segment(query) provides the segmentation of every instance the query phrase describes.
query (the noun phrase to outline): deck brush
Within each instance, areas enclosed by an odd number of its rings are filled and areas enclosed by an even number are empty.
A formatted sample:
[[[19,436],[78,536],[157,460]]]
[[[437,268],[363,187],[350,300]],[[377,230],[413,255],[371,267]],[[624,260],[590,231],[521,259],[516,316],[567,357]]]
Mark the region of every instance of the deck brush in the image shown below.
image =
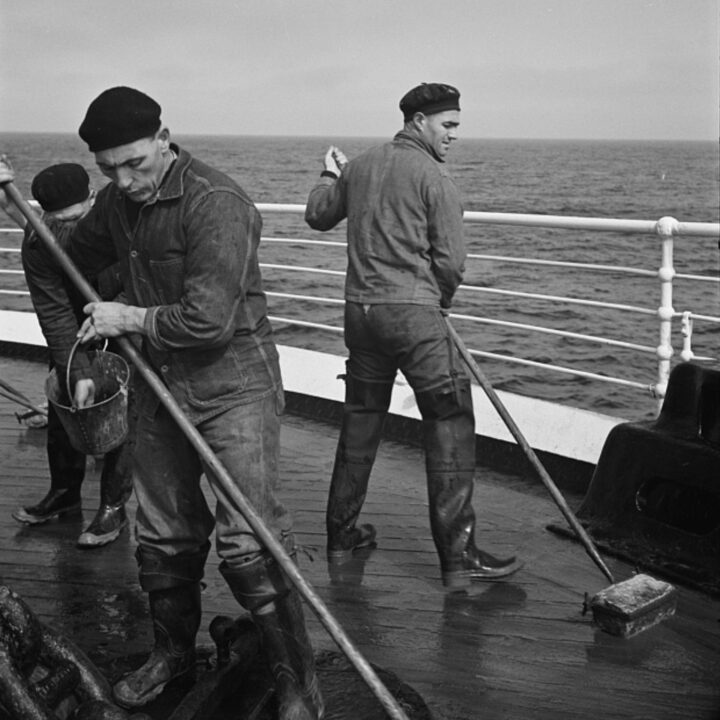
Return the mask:
[[[599,628],[610,634],[623,637],[631,637],[673,615],[676,609],[677,591],[671,584],[656,579],[648,575],[640,573],[624,581],[612,585],[594,595],[589,602],[593,618]]]
[[[446,317],[446,323],[450,336],[471,373],[479,384],[532,465],[588,554],[612,584],[591,598],[590,604],[595,622],[603,630],[614,635],[629,637],[653,626],[674,614],[676,607],[676,590],[672,585],[643,574],[638,574],[625,581],[616,583],[611,573],[588,534],[569,507],[566,501],[516,424],[509,412],[451,324],[450,319]]]

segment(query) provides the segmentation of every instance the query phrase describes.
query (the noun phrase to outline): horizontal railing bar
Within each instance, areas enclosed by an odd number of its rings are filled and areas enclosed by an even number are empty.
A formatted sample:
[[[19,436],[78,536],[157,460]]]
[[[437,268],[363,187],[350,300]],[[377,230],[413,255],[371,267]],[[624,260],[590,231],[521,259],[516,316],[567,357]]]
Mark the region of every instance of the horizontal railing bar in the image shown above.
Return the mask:
[[[654,386],[620,378],[613,378],[584,371],[576,370],[548,363],[545,363],[483,351],[473,350],[468,351],[473,355],[530,366],[591,379],[614,384],[648,390],[652,395]]]
[[[345,271],[340,271],[316,268],[297,266],[290,266],[278,264],[260,263],[260,268],[265,268],[280,269],[292,271],[301,271],[319,274],[325,274],[341,276],[345,275]]]
[[[6,295],[21,296],[28,296],[30,295],[29,291],[17,290],[12,290],[0,289],[0,294]]]
[[[494,320],[494,319],[451,313],[451,318],[464,320],[486,324],[519,329],[523,329],[564,337],[583,340],[604,345],[609,345],[655,354],[656,352],[656,347],[647,346],[590,335],[521,323],[517,323],[510,321]]]
[[[591,218],[587,217],[500,213],[465,211],[464,220],[470,223],[478,223],[571,229],[617,232],[657,234],[659,221],[606,218]],[[676,220],[673,235],[691,237],[720,237],[720,223],[680,222]]]
[[[674,276],[674,280],[682,279],[703,282],[720,283],[720,277],[704,276],[690,275],[688,274],[678,273]]]
[[[636,312],[642,314],[653,315],[657,315],[657,310],[652,310],[629,305],[610,303],[557,296],[529,293],[518,291],[503,290],[495,288],[485,288],[476,286],[460,285],[459,288],[470,291],[504,295],[527,298],[546,300],[571,304],[583,305]]]
[[[657,277],[657,271],[646,270],[642,269],[620,266],[615,266],[586,263],[578,263],[567,261],[554,261],[529,258],[521,258],[509,256],[499,256],[468,253],[467,258],[521,264],[557,267],[565,267],[633,274],[653,277]]]
[[[720,323],[720,317],[716,316],[703,315],[690,312],[689,317],[693,319],[698,319],[715,323]],[[676,311],[673,315],[673,317],[680,317],[684,315],[684,313]]]
[[[273,291],[264,291],[267,296],[286,298],[284,299],[291,299],[304,300],[312,302],[323,302],[342,305],[345,303],[345,300],[340,298],[332,298],[328,297],[312,296],[290,293],[285,293]]]
[[[268,317],[272,322],[276,322],[307,327],[312,327],[318,329],[322,329],[334,332],[341,333],[343,332],[343,328],[324,324],[311,322],[309,321],[293,320],[276,316],[269,315]]]
[[[9,274],[20,275],[24,275],[24,271],[22,270],[8,269],[0,269],[0,274]]]
[[[266,212],[270,212],[284,214],[289,213],[304,214],[306,206],[303,204],[292,204],[270,203],[255,203],[256,208],[258,209],[260,213]]]
[[[303,244],[335,246],[346,248],[348,243],[340,241],[319,240],[304,238],[281,238],[264,236],[260,238],[262,242],[269,242],[291,244]]]

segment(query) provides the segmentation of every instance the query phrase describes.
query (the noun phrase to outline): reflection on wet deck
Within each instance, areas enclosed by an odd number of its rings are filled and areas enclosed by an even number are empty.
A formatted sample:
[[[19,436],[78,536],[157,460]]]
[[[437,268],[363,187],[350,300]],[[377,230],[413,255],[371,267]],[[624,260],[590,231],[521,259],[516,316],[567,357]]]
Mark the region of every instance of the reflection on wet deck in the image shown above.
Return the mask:
[[[324,558],[324,509],[337,429],[288,415],[283,433],[282,496],[295,511],[297,539],[308,551],[300,557],[301,570],[368,661],[390,671],[421,694],[437,720],[466,720],[503,718],[574,719],[596,714],[616,720],[627,718],[718,720],[720,709],[720,601],[681,587],[677,616],[627,641],[596,630],[582,611],[583,597],[608,585],[581,547],[545,530],[548,523],[558,522],[559,512],[540,485],[481,471],[475,496],[479,544],[499,554],[518,552],[527,565],[511,582],[482,585],[474,597],[443,594],[428,523],[422,453],[416,448],[389,442],[382,446],[363,517],[378,527],[379,548],[341,571],[330,573]],[[0,498],[0,582],[14,589],[41,619],[76,641],[100,667],[112,667],[117,659],[145,651],[152,641],[145,597],[138,587],[132,535],[126,532],[115,544],[95,550],[81,550],[74,545],[83,523],[80,518],[29,528],[16,524],[9,515],[15,507],[38,499],[46,490],[45,432],[20,425],[13,414],[20,408],[0,397],[0,464],[2,468],[2,494]],[[213,555],[207,568],[200,644],[211,645],[207,627],[215,615],[236,615],[240,612],[218,573]],[[8,357],[0,362],[1,376],[30,397],[41,401],[45,365]],[[98,471],[92,459],[83,492],[84,522],[89,522],[99,502]],[[309,626],[318,651],[335,649],[332,640],[310,610]],[[609,567],[619,580],[629,576],[632,568],[608,558]],[[568,497],[572,507],[581,499]]]

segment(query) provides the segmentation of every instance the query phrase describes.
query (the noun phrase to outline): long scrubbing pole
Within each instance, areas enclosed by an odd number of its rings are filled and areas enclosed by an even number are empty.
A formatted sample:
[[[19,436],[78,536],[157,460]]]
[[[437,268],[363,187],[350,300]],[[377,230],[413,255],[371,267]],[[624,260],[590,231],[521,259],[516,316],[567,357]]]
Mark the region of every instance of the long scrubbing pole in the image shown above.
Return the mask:
[[[360,674],[362,678],[393,720],[408,720],[407,716],[397,701],[383,684],[370,665],[351,642],[340,625],[331,614],[321,599],[300,573],[293,561],[266,526],[202,436],[184,413],[165,386],[128,338],[119,337],[118,342],[123,351],[139,371],[216,477],[223,492],[236,506],[264,545],[311,607],[331,636]],[[88,301],[97,302],[102,300],[60,246],[52,233],[24,199],[12,182],[7,182],[2,186],[6,193],[31,224],[65,272]]]
[[[480,386],[484,391],[511,433],[538,474],[566,519],[579,538],[589,555],[610,582],[614,584],[614,578],[599,554],[593,542],[570,508],[559,490],[540,461],[532,448],[525,438],[507,409],[486,377],[468,351],[464,343],[455,330],[448,317],[446,317],[447,327],[454,342],[463,359]]]
[[[590,602],[594,617],[602,629],[616,635],[629,636],[637,633],[673,614],[675,609],[675,591],[672,586],[646,575],[639,574],[626,581],[614,585],[613,577],[588,534],[569,507],[566,501],[525,438],[507,409],[477,364],[450,322],[450,317],[445,317],[449,333],[465,363],[536,471],[557,505],[583,545],[586,551],[612,585],[594,596]]]

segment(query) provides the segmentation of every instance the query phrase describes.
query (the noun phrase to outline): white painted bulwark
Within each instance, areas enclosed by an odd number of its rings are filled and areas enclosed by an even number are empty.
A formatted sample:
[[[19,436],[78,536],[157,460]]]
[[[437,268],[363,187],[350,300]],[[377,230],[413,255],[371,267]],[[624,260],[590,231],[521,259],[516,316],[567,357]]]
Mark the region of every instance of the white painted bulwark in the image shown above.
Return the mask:
[[[25,312],[0,310],[0,341],[34,346],[45,347],[46,343],[41,331],[37,317],[34,313]]]
[[[499,391],[498,395],[529,444],[537,451],[544,451],[572,459],[595,464],[610,430],[624,420],[536,399]],[[284,346],[279,346],[284,385],[287,390],[339,402],[344,400],[344,381],[339,376],[345,373],[345,363],[343,358],[319,352]],[[513,443],[514,439],[480,387],[473,385],[473,398],[476,420],[476,434]],[[390,411],[395,414],[416,419],[421,418],[411,389],[402,376],[397,376]]]
[[[510,393],[498,391],[498,395],[530,445],[537,451],[544,451],[574,460],[596,464],[609,430],[623,421],[617,418]],[[342,376],[345,372],[345,358],[325,353],[281,345],[279,349],[284,386],[289,391],[342,403],[345,387]],[[13,343],[42,347],[46,344],[34,312],[0,311],[0,340]],[[498,440],[514,443],[514,439],[480,387],[473,385],[473,397],[476,419],[476,434]],[[411,389],[400,373],[395,381],[390,413],[414,419],[421,419]]]

